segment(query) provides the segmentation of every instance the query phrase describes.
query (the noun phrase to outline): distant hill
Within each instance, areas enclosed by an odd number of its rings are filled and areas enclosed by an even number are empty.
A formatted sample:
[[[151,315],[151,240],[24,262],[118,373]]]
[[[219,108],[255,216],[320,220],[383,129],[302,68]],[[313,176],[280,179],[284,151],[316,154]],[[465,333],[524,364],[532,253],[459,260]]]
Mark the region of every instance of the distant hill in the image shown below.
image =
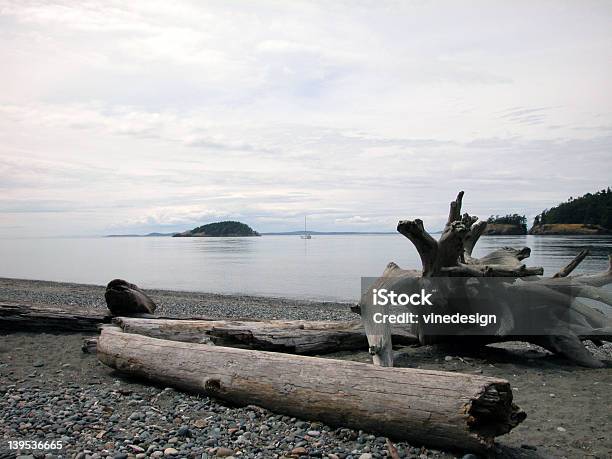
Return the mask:
[[[243,223],[235,221],[223,221],[214,223],[206,224],[185,232],[174,234],[173,237],[238,237],[261,236],[258,232],[254,231],[251,227]]]
[[[487,225],[483,234],[486,235],[523,235],[527,234],[527,220],[524,215],[512,214],[507,214],[509,215],[501,216],[497,215],[489,217],[487,220]]]
[[[146,234],[142,235],[137,234],[111,235],[104,236],[107,237],[113,238],[122,237],[169,237],[173,236],[178,233],[174,232],[170,233],[164,233],[155,232]]]
[[[397,234],[397,232],[367,232],[345,231],[312,231],[296,230],[298,231],[274,232],[270,232],[262,233],[262,235],[289,235],[293,236],[309,234],[312,235],[367,235],[390,234]]]
[[[530,234],[606,234],[612,232],[612,191],[609,187],[595,193],[589,193],[577,198],[570,197],[567,202],[562,203],[555,207],[545,210],[534,219],[534,225],[530,230]]]

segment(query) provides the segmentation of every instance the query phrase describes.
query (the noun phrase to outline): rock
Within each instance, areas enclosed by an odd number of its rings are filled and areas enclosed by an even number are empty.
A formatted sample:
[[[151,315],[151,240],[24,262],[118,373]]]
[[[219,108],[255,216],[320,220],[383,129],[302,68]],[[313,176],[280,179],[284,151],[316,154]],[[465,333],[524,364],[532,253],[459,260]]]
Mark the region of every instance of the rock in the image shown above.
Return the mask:
[[[204,419],[196,419],[193,424],[196,428],[205,428],[208,424],[208,422]]]
[[[462,456],[462,459],[479,459],[479,457],[477,455],[470,453],[468,454],[464,454],[466,455]]]
[[[164,456],[173,456],[178,455],[178,450],[174,449],[176,448],[165,448],[163,455],[164,453]]]
[[[164,456],[164,454],[163,452],[158,450],[151,453],[150,457],[155,458],[160,458]]]
[[[44,362],[41,361],[37,361],[33,363],[33,367],[42,367],[44,366]]]
[[[529,230],[529,234],[536,235],[593,235],[610,234],[611,231],[599,225],[589,224],[582,224],[578,223],[574,224],[566,223],[567,224],[560,223],[558,224],[545,224],[535,225]]]
[[[527,228],[525,225],[517,224],[490,223],[489,223],[487,225],[482,235],[527,235]]]
[[[118,453],[113,456],[113,459],[126,459],[128,458],[128,454],[124,453]]]
[[[451,356],[446,356],[445,355],[444,360],[448,362],[448,361],[452,361],[453,359],[453,357]]]
[[[135,420],[141,420],[145,418],[144,414],[139,412],[133,412],[128,418],[128,420],[132,421]]]
[[[306,455],[307,453],[307,452],[306,448],[302,447],[296,447],[291,450],[291,455],[296,456]]]
[[[559,427],[561,426],[557,427],[557,431],[562,432],[566,432],[566,429],[563,427]]]
[[[217,457],[229,457],[233,455],[234,453],[235,452],[231,449],[224,447],[219,447],[218,449],[217,447],[216,453],[215,453]]]
[[[107,286],[105,294],[105,298],[108,308],[113,316],[126,316],[142,314],[144,313],[153,314],[156,308],[156,304],[137,286],[121,279],[113,279]]]
[[[178,429],[177,434],[180,437],[191,437],[192,435],[190,429],[186,426],[182,426]]]
[[[372,454],[368,453],[364,453],[359,456],[359,459],[372,459]]]
[[[322,433],[319,431],[315,430],[311,430],[307,432],[308,435],[312,437],[316,437],[320,435]]]

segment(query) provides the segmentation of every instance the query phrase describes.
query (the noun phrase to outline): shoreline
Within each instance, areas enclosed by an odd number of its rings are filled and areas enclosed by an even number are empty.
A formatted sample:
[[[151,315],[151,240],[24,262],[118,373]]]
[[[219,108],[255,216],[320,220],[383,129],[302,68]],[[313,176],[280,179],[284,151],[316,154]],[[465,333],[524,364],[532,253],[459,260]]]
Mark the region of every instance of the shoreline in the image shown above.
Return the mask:
[[[92,333],[36,333],[15,331],[0,333],[0,412],[7,414],[0,418],[0,458],[9,439],[63,439],[66,447],[63,451],[35,457],[93,459],[162,458],[167,450],[178,452],[170,457],[212,459],[222,452],[243,458],[315,457],[349,459],[388,457],[384,438],[373,434],[284,416],[254,407],[233,407],[208,397],[188,394],[122,376],[99,362],[94,355],[82,354],[81,341]],[[511,382],[516,403],[527,413],[527,419],[510,433],[498,438],[498,443],[505,453],[494,457],[536,458],[555,457],[606,457],[612,454],[612,440],[609,435],[607,402],[612,385],[612,344],[589,348],[608,361],[608,367],[600,369],[581,368],[534,346],[521,343],[505,343],[471,351],[455,349],[451,346],[397,346],[396,366],[466,373],[503,378]],[[241,317],[334,320],[356,319],[346,303],[328,303],[237,295],[226,295],[146,289],[158,305],[157,313],[181,316],[204,315],[221,318]],[[106,310],[103,286],[0,278],[0,301],[20,301],[35,304],[66,304],[92,311]],[[396,444],[402,458],[462,458],[463,454],[427,449],[401,442]],[[371,356],[364,352],[337,352],[323,357],[371,363]]]
[[[350,311],[350,306],[354,304],[349,302],[333,302],[240,294],[226,294],[160,289],[151,289],[143,288],[158,306],[155,314],[181,317],[198,316],[209,316],[213,318],[242,318],[308,320],[355,320],[358,316]],[[78,305],[86,311],[107,311],[104,297],[105,285],[10,278],[0,277],[0,300],[52,305]]]

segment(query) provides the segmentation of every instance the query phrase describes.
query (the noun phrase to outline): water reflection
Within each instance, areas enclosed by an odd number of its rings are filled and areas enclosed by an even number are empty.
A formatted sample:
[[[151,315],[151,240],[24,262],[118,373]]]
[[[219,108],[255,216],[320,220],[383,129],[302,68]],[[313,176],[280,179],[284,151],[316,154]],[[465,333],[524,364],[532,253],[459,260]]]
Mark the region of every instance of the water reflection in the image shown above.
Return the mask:
[[[212,238],[208,239],[202,238],[194,243],[196,249],[202,252],[217,253],[242,253],[244,254],[253,252],[256,247],[256,243],[252,237],[246,237],[242,238],[227,238],[220,239]]]

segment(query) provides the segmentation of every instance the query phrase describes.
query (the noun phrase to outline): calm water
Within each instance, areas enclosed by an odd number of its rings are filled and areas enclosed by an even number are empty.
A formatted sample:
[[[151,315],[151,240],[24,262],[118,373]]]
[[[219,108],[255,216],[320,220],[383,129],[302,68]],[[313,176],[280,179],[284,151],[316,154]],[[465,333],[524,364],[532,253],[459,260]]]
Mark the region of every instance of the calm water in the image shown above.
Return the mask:
[[[380,275],[389,261],[395,261],[403,268],[420,268],[419,258],[411,243],[401,235],[351,235],[347,236],[315,236],[310,240],[303,240],[296,236],[265,236],[257,238],[171,238],[167,237],[145,238],[0,239],[0,277],[8,277],[99,284],[104,284],[117,277],[126,279],[143,287],[223,293],[235,293],[326,300],[354,301],[359,297],[360,277],[374,277]],[[501,246],[532,247],[532,256],[527,260],[529,265],[543,266],[549,276],[574,257],[582,248],[590,247],[592,254],[581,264],[579,272],[602,271],[607,265],[607,254],[612,251],[612,237],[499,236],[480,238],[474,255],[479,256]]]

